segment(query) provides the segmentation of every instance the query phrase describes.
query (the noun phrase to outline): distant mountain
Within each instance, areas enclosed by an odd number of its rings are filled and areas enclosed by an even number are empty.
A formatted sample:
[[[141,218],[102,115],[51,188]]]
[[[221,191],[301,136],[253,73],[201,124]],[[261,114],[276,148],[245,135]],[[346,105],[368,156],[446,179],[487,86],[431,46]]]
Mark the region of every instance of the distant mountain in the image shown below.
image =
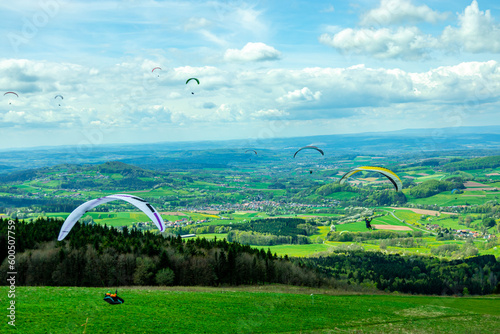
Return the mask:
[[[3,171],[7,171],[15,169],[15,167],[6,165],[0,165],[0,172]]]
[[[179,168],[224,168],[232,163],[249,159],[243,152],[250,148],[267,153],[258,155],[260,159],[272,159],[291,155],[297,149],[306,145],[320,146],[325,152],[325,158],[339,158],[360,155],[401,156],[412,157],[416,159],[442,155],[464,154],[474,156],[500,154],[500,126],[486,126],[482,127],[457,127],[429,129],[409,129],[397,131],[334,135],[328,135],[250,140],[201,141],[193,142],[166,142],[146,144],[96,145],[88,152],[81,152],[77,147],[67,146],[0,151],[0,165],[16,166],[10,169],[0,167],[0,173],[65,164],[104,164],[97,167],[109,170],[115,169],[121,173],[126,169],[131,173],[139,173],[138,166],[148,169]],[[128,167],[123,164],[135,165]],[[105,164],[110,161],[114,163]]]
[[[135,166],[131,165],[118,161],[111,161],[95,166],[91,166],[88,168],[96,170],[102,173],[112,173],[129,174],[146,173],[147,171],[140,167]]]

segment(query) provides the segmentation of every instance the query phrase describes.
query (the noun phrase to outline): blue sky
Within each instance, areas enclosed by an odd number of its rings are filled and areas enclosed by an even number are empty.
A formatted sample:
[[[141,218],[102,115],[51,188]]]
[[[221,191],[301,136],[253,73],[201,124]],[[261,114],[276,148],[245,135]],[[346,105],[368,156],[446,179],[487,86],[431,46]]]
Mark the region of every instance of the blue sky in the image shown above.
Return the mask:
[[[413,128],[432,128],[500,124],[500,4],[496,1],[421,1],[417,0],[297,1],[266,0],[252,1],[154,1],[150,0],[106,1],[21,0],[0,3],[0,34],[2,49],[0,56],[0,91],[15,91],[20,96],[2,95],[0,106],[0,149],[48,145],[97,145],[111,143],[135,143],[188,140],[249,139],[398,130]],[[197,77],[201,84],[185,85],[189,77]],[[61,102],[53,99],[59,94],[65,97]]]

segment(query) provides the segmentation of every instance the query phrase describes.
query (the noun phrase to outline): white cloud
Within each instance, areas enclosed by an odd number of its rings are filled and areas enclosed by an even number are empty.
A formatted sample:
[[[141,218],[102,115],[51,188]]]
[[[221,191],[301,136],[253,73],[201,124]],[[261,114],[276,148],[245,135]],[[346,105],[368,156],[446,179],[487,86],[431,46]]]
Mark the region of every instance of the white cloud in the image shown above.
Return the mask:
[[[444,13],[440,13],[431,9],[427,5],[418,6],[414,6],[410,0],[381,0],[380,5],[378,8],[370,10],[366,14],[362,15],[360,24],[364,26],[378,26],[394,24],[426,22],[435,23],[446,19],[448,15]]]
[[[213,115],[211,115],[211,118],[215,118],[215,120],[222,122],[231,122],[240,121],[243,119],[244,113],[241,109],[233,105],[225,104],[223,104],[219,106],[219,107]]]
[[[476,0],[473,0],[470,6],[466,8],[463,14],[459,15],[459,28],[449,26],[445,28],[441,37],[442,41],[447,45],[453,47],[472,53],[489,52],[496,53],[500,53],[500,25],[494,21],[489,10],[484,11],[480,11]]]
[[[408,0],[382,0],[379,8],[370,11],[361,18],[360,24],[371,28],[347,28],[339,31],[337,26],[327,26],[322,30],[327,31],[319,37],[319,42],[332,47],[343,53],[369,55],[381,59],[400,59],[413,61],[428,58],[436,51],[448,53],[462,51],[473,53],[500,53],[500,25],[495,22],[489,10],[480,11],[477,1],[475,0],[466,8],[462,14],[457,14],[458,26],[447,26],[440,35],[433,35],[425,34],[415,26],[401,26],[397,28],[382,27],[378,29],[372,28],[376,24],[381,25],[426,22],[434,23],[447,18],[446,14],[436,12],[425,6],[415,6]]]
[[[261,15],[261,11],[254,10],[253,8],[249,8],[239,7],[233,12],[235,22],[236,22],[243,28],[249,31],[251,31],[258,35],[266,34],[267,30],[267,25],[262,21],[260,17]]]
[[[303,87],[302,89],[298,89],[293,91],[289,91],[286,95],[283,96],[278,98],[277,101],[281,103],[293,102],[312,101],[316,101],[320,100],[321,96],[321,92],[317,91],[313,93],[308,87]]]
[[[255,43],[249,42],[240,50],[236,49],[227,49],[224,55],[224,60],[228,61],[245,62],[265,61],[272,60],[276,60],[280,59],[281,55],[279,51],[272,47],[260,42]]]
[[[335,11],[334,6],[332,5],[328,5],[330,6],[326,7],[319,12],[326,13],[331,13]]]
[[[1,117],[2,115],[2,123],[25,123],[25,112],[18,112],[10,110],[5,114],[3,115],[0,114]]]
[[[283,110],[277,109],[262,109],[251,114],[252,119],[253,118],[260,119],[278,119],[283,118],[291,114]]]
[[[223,46],[227,44],[227,41],[223,38],[218,36],[209,30],[203,29],[198,32],[206,39],[206,40],[212,42],[221,46]]]
[[[195,30],[209,26],[211,22],[205,18],[201,17],[200,18],[196,17],[193,17],[188,19],[186,23],[184,25],[184,29],[188,31],[193,30]]]
[[[9,127],[33,131],[38,128],[65,129],[80,133],[82,128],[105,127],[123,133],[132,132],[138,137],[149,135],[153,127],[205,127],[206,133],[228,122],[238,124],[274,120],[301,122],[323,120],[364,119],[371,117],[386,119],[389,111],[394,120],[432,119],[433,114],[437,120],[452,109],[464,110],[469,115],[475,115],[480,111],[491,112],[500,108],[500,66],[496,61],[480,62],[464,62],[454,66],[444,66],[421,72],[410,72],[399,69],[371,68],[361,64],[345,68],[315,67],[292,70],[283,68],[249,70],[238,68],[229,71],[215,66],[164,68],[168,75],[158,78],[150,73],[151,59],[136,59],[109,66],[90,67],[41,61],[13,60],[0,60],[0,86],[23,88],[36,76],[36,89],[21,91],[20,98],[11,105],[4,99],[0,99],[0,123],[5,130]],[[201,79],[193,96],[184,81],[193,75]],[[57,92],[65,97],[61,108],[52,102]],[[465,117],[453,115],[444,119],[448,126],[458,118],[461,122]],[[171,131],[163,131],[155,140],[169,140]]]
[[[429,51],[439,45],[437,39],[429,35],[423,34],[417,27],[401,27],[394,31],[387,28],[377,29],[345,29],[335,35],[325,34],[320,36],[319,41],[324,44],[331,46],[342,52],[360,54],[369,54],[381,59],[392,58],[399,58],[407,60],[416,60],[426,56]]]

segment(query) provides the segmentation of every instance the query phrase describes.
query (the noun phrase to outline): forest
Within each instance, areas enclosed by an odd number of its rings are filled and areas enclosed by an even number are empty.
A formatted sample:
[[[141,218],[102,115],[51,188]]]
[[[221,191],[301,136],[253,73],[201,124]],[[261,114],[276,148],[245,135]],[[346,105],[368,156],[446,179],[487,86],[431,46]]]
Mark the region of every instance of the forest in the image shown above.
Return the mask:
[[[157,285],[201,285],[208,286],[276,283],[306,286],[329,286],[328,278],[312,269],[282,257],[278,257],[270,252],[237,243],[228,243],[225,239],[219,240],[193,239],[186,241],[178,237],[167,237],[125,229],[121,232],[105,226],[76,224],[66,241],[56,242],[54,236],[60,227],[60,221],[48,218],[35,220],[32,224],[22,221],[15,221],[16,233],[16,263],[17,273],[16,282],[20,285],[76,286]],[[8,261],[3,261],[7,256],[7,232],[8,220],[2,219],[0,223],[0,259],[3,263],[0,272],[4,285],[8,269]]]
[[[316,268],[320,271],[338,279],[345,276],[350,283],[367,284],[374,284],[378,289],[387,291],[418,294],[455,295],[466,295],[470,294],[481,295],[495,293],[500,293],[500,287],[498,279],[500,271],[500,263],[491,255],[478,256],[451,261],[434,257],[416,256],[402,256],[398,254],[386,254],[378,252],[366,252],[354,250],[347,252],[340,251],[329,256],[311,257],[304,260],[305,264]]]

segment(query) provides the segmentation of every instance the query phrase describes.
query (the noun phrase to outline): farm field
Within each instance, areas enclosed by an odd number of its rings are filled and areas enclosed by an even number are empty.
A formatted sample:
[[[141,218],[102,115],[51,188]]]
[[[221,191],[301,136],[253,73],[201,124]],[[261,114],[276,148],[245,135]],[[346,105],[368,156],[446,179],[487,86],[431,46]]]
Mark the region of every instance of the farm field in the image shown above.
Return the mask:
[[[110,305],[103,301],[104,288],[46,287],[17,287],[16,329],[14,331],[4,320],[0,326],[1,333],[18,332],[35,334],[42,333],[163,333],[311,333],[350,332],[377,333],[496,333],[500,319],[500,309],[496,306],[500,301],[499,297],[462,297],[414,296],[381,294],[377,295],[362,295],[338,291],[269,285],[265,286],[221,288],[193,287],[156,288],[148,287],[132,288],[128,287],[118,288],[118,293],[126,302],[121,305]],[[1,296],[6,296],[6,288],[0,287]]]
[[[325,244],[310,244],[296,245],[284,244],[286,245],[264,246],[252,246],[258,248],[262,248],[265,250],[270,249],[272,254],[276,254],[279,256],[284,256],[286,255],[296,257],[305,257],[310,256],[317,253],[327,251],[332,247]]]
[[[409,195],[408,198],[412,203],[419,204],[446,206],[467,205],[482,204],[490,200],[498,200],[500,196],[498,192],[478,190],[472,190],[470,191],[466,191],[462,194],[441,193],[429,197],[423,198],[413,198]]]

